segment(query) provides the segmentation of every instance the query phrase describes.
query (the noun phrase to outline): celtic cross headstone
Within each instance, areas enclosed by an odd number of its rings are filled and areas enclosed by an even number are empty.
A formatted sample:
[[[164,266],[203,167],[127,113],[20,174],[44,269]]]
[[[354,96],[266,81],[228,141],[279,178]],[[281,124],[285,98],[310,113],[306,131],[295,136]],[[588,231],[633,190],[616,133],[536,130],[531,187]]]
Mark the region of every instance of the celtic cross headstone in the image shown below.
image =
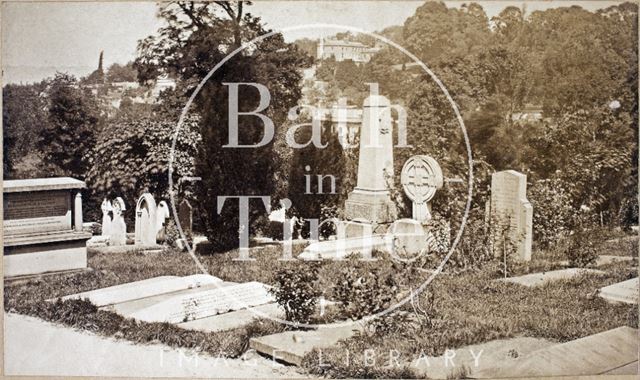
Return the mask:
[[[401,174],[401,183],[406,194],[413,202],[412,211],[413,219],[417,220],[422,223],[428,222],[431,218],[431,213],[429,201],[433,198],[437,190],[442,188],[444,180],[441,168],[435,159],[426,155],[417,155],[408,159],[404,165]]]

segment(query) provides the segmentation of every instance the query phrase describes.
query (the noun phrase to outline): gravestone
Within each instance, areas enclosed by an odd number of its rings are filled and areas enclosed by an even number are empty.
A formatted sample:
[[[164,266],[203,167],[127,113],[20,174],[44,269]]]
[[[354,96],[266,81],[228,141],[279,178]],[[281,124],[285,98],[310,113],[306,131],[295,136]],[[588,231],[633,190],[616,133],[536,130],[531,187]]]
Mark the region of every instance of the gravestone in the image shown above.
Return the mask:
[[[135,226],[135,244],[149,246],[156,244],[156,233],[157,233],[155,225],[156,219],[156,203],[153,197],[150,193],[144,193],[139,199],[136,205]]]
[[[632,279],[610,285],[599,289],[599,296],[610,302],[619,303],[638,304],[639,298],[639,279],[637,277]]]
[[[394,222],[386,233],[393,239],[393,248],[397,256],[403,258],[407,256],[411,257],[423,253],[428,253],[430,242],[429,235],[425,230],[419,221],[412,219],[401,219]]]
[[[126,205],[121,197],[117,197],[113,202],[113,221],[111,225],[110,242],[110,246],[119,246],[126,245],[126,224],[124,218],[124,212],[126,209]]]
[[[178,218],[181,227],[185,235],[189,236],[188,235],[192,233],[192,207],[189,202],[185,199],[180,203],[178,211]]]
[[[170,217],[169,207],[165,201],[161,201],[158,205],[156,212],[155,228],[156,234],[156,240],[164,241],[165,237],[165,228],[166,222]]]
[[[363,219],[374,225],[390,223],[396,219],[396,209],[389,192],[389,184],[393,182],[394,171],[393,166],[393,147],[392,124],[390,102],[385,96],[373,95],[365,99],[364,103],[363,120],[360,136],[360,145],[358,165],[357,185],[349,195],[345,203],[345,215],[348,220]]]
[[[267,286],[258,282],[250,282],[211,289],[189,294],[180,294],[133,313],[127,316],[141,321],[179,323],[203,318],[232,311],[275,302],[274,297],[270,294]]]
[[[496,256],[502,256],[505,250],[512,246],[515,253],[515,258],[521,261],[530,261],[531,257],[533,208],[526,197],[526,175],[513,170],[507,170],[492,174],[490,209],[491,230],[493,249]]]
[[[107,306],[134,300],[148,298],[162,294],[197,288],[211,284],[222,283],[222,280],[213,276],[200,274],[182,277],[168,276],[162,276],[113,286],[65,296],[62,300],[73,299],[88,299],[93,304],[99,307]]]
[[[300,366],[302,363],[304,356],[316,349],[322,349],[334,346],[341,340],[349,339],[355,335],[364,331],[363,323],[357,322],[348,322],[321,326],[317,329],[304,331],[287,331],[271,335],[256,337],[250,339],[250,347],[258,352],[263,354],[273,359]]]
[[[102,203],[101,207],[102,215],[102,221],[101,236],[109,236],[111,232],[112,217],[109,213],[113,211],[112,203],[105,198]]]
[[[3,181],[3,214],[4,276],[9,277],[86,268],[87,264],[86,241],[91,237],[91,233],[82,231],[82,199],[80,191],[87,186],[83,182],[73,178],[63,177],[61,178],[50,178]]]
[[[406,161],[402,169],[401,176],[401,182],[404,190],[409,199],[412,200],[412,218],[424,224],[431,220],[431,208],[429,202],[434,196],[437,190],[442,188],[444,180],[442,171],[436,160],[429,156],[425,155],[418,155],[410,158]]]

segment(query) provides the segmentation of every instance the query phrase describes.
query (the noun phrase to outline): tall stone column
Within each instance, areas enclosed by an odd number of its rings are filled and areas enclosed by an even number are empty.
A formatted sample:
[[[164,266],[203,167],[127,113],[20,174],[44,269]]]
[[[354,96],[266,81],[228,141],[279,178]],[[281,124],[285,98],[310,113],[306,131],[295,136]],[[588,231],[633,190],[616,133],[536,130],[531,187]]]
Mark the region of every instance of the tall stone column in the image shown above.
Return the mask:
[[[357,220],[375,224],[392,223],[396,218],[396,208],[389,194],[388,185],[393,183],[393,140],[390,102],[385,96],[373,95],[365,99],[363,107],[363,119],[360,134],[360,145],[357,183],[356,187],[349,195],[345,205],[345,215],[348,220]]]
[[[75,197],[74,206],[74,223],[75,231],[80,232],[82,232],[83,227],[82,206],[82,196],[80,192],[78,192]]]

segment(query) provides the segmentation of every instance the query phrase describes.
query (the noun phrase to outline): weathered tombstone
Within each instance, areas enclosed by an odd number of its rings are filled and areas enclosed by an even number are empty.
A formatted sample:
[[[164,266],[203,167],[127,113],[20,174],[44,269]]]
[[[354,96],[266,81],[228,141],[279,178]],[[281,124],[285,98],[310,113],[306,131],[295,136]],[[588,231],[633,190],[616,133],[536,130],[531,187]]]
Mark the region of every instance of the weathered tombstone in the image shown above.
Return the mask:
[[[165,201],[161,201],[158,205],[156,212],[155,228],[156,234],[156,239],[163,241],[165,238],[165,226],[166,222],[170,217],[169,207]]]
[[[412,214],[413,218],[423,224],[431,220],[431,213],[429,201],[432,199],[438,189],[442,188],[444,180],[441,168],[435,159],[426,155],[418,155],[410,158],[404,164],[401,174],[401,182],[406,195],[413,201]]]
[[[231,311],[274,302],[275,298],[269,291],[268,286],[258,282],[249,282],[216,288],[185,294],[177,294],[162,301],[136,311],[126,316],[138,320],[148,322],[158,322],[181,323]]]
[[[110,245],[115,246],[119,246],[126,245],[126,225],[123,214],[126,209],[126,205],[121,197],[117,197],[113,202],[113,221],[111,225]]]
[[[87,267],[86,242],[91,236],[91,232],[84,232],[82,226],[82,199],[79,191],[86,187],[85,183],[73,178],[65,177],[61,178],[52,178],[3,181],[3,214],[4,276],[9,277],[85,268]]]
[[[135,224],[135,245],[156,245],[156,233],[157,233],[155,225],[156,217],[156,203],[152,195],[148,193],[144,193],[139,199],[136,205]]]
[[[105,198],[102,203],[101,207],[102,215],[102,223],[101,236],[109,236],[111,232],[112,217],[109,213],[113,211],[112,203]]]
[[[413,257],[422,253],[428,253],[429,245],[428,235],[423,226],[419,221],[412,219],[401,219],[394,222],[386,233],[393,239],[393,249],[397,257],[405,258],[406,256]]]
[[[357,184],[355,188],[349,195],[345,205],[345,215],[348,220],[363,219],[375,225],[392,223],[396,218],[396,209],[389,192],[389,183],[393,183],[394,170],[393,165],[393,148],[392,125],[390,103],[386,97],[378,95],[371,95],[364,102],[363,120],[360,137]]]
[[[533,208],[526,197],[526,175],[513,170],[495,172],[492,176],[491,189],[490,218],[493,249],[496,256],[503,256],[505,249],[512,247],[516,252],[516,259],[528,262],[531,258]]]
[[[192,230],[192,207],[189,202],[185,198],[180,204],[178,210],[178,219],[181,227],[185,235],[191,234]]]

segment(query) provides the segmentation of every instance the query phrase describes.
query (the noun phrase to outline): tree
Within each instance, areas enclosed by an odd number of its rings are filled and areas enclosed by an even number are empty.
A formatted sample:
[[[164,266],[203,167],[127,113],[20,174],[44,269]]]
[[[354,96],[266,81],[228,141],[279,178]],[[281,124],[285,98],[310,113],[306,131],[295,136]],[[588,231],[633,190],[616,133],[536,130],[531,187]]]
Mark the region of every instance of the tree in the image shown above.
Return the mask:
[[[33,84],[23,85],[7,84],[3,89],[3,162],[4,178],[11,178],[31,177],[40,175],[38,168],[26,168],[26,173],[20,170],[24,163],[38,154],[37,142],[41,130],[48,121],[48,100],[45,93],[45,82]],[[42,162],[36,158],[35,162]]]
[[[217,251],[227,250],[238,246],[238,202],[226,201],[221,213],[217,212],[217,197],[224,195],[273,195],[276,191],[274,172],[277,166],[273,142],[259,148],[223,148],[229,141],[229,117],[227,113],[230,88],[222,83],[259,83],[270,89],[271,101],[265,114],[272,119],[276,128],[282,125],[290,108],[295,105],[300,97],[301,68],[309,64],[311,60],[294,45],[285,43],[281,34],[275,34],[236,55],[210,78],[196,99],[194,109],[202,116],[201,123],[202,145],[197,155],[196,174],[203,178],[196,192],[202,206],[202,213],[209,240]],[[216,2],[210,3],[176,2],[160,9],[160,15],[169,24],[159,30],[159,35],[149,37],[140,43],[135,64],[143,81],[146,76],[161,72],[172,73],[181,80],[188,92],[224,57],[243,43],[268,32],[263,28],[259,19],[244,11],[244,3]],[[258,117],[239,117],[240,144],[257,144],[263,137],[263,123]],[[260,100],[258,91],[253,86],[239,86],[239,110],[255,110]],[[250,227],[253,232],[265,214],[265,209],[251,206]]]
[[[45,161],[52,167],[60,170],[62,174],[80,178],[84,178],[89,166],[85,156],[91,149],[95,143],[95,137],[99,124],[99,109],[94,97],[90,93],[80,89],[76,78],[67,74],[57,73],[48,86],[49,105],[48,112],[48,122],[44,123],[44,127],[41,131],[38,146],[43,152]]]
[[[323,149],[311,144],[304,148],[295,150],[291,169],[288,196],[295,208],[299,217],[308,218],[322,219],[323,209],[333,209],[334,213],[333,217],[337,217],[337,211],[342,205],[348,194],[348,190],[353,188],[353,180],[346,174],[357,168],[349,167],[347,156],[343,150],[336,133],[332,131],[330,122],[325,122],[322,126],[322,143],[327,145]],[[311,126],[298,129],[295,141],[302,142],[309,141],[311,137]],[[322,189],[319,188],[319,176],[322,176]],[[332,193],[332,185],[335,182],[335,193]],[[307,178],[309,178],[309,186],[307,189]]]
[[[176,130],[175,122],[168,120],[160,120],[149,117],[133,117],[113,121],[107,124],[97,140],[91,156],[91,166],[86,179],[89,186],[99,197],[109,197],[122,196],[126,199],[135,200],[144,192],[149,192],[158,197],[169,197],[168,177],[172,143]],[[173,158],[173,181],[176,186],[180,177],[195,175],[194,157],[200,140],[197,118],[190,118],[183,125],[177,137]]]
[[[115,63],[110,66],[107,71],[106,76],[108,83],[123,82],[136,82],[138,78],[137,77],[137,72],[133,66],[133,62],[129,62],[128,64],[122,65]]]

